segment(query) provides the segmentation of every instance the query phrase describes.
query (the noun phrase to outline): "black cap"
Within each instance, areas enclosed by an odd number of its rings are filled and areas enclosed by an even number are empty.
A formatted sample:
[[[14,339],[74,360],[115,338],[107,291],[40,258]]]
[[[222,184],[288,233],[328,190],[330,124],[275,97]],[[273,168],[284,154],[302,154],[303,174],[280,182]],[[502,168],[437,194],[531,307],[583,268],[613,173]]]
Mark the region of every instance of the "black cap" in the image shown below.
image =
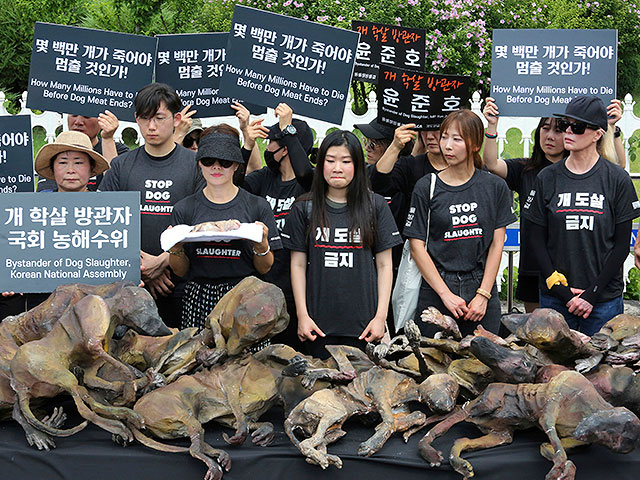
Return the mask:
[[[220,133],[212,133],[201,137],[196,155],[196,160],[199,161],[204,158],[209,158],[221,160],[227,160],[242,164],[245,164],[241,151],[239,140],[235,135]]]
[[[364,136],[368,138],[373,140],[392,139],[394,138],[395,130],[393,127],[379,123],[376,118],[367,124],[355,124],[353,127],[361,131]]]
[[[309,126],[305,121],[298,119],[293,119],[292,124],[296,130],[296,136],[307,155],[311,153],[314,143],[314,136],[313,132]],[[268,138],[270,140],[281,140],[284,136],[278,124],[275,124],[267,128],[269,129]]]
[[[570,118],[584,122],[590,125],[596,126],[606,131],[608,128],[608,118],[606,108],[604,104],[600,98],[592,96],[580,96],[572,99],[567,105],[564,113],[553,114],[556,117],[565,117]]]

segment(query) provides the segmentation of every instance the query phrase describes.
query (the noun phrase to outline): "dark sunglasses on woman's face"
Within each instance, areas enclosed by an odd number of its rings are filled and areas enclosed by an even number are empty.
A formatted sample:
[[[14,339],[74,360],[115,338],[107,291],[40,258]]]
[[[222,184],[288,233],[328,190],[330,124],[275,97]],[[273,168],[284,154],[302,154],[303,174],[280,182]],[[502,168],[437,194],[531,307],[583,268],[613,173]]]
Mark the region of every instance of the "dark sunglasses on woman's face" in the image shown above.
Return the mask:
[[[201,164],[206,167],[210,167],[213,166],[217,161],[221,167],[227,169],[225,168],[230,168],[233,164],[234,162],[229,160],[225,160],[212,158],[203,158],[199,160]]]
[[[581,121],[570,122],[562,119],[557,119],[557,126],[558,130],[565,133],[570,126],[571,130],[574,134],[579,135],[583,134],[587,128],[592,130],[596,130],[600,127],[593,126]]]

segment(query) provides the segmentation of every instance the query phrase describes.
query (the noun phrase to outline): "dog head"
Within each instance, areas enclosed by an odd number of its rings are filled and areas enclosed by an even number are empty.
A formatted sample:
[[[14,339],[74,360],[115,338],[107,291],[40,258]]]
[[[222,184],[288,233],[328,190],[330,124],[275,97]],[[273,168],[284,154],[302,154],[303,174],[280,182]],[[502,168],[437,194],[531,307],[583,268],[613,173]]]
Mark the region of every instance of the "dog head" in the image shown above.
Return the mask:
[[[420,400],[429,407],[430,410],[438,414],[442,414],[450,412],[455,406],[459,391],[459,386],[456,380],[448,374],[435,374],[430,376],[419,385],[419,390]]]
[[[152,336],[159,336],[170,335],[171,331],[164,323],[158,312],[155,302],[151,296],[145,289],[131,285],[125,285],[117,293],[110,297],[105,299],[112,313],[112,318],[115,317],[116,321],[119,325],[125,325],[140,334]]]
[[[605,446],[617,453],[627,453],[633,450],[640,441],[640,419],[628,409],[623,407],[618,407],[611,409],[598,411],[583,419],[578,425],[574,432],[573,437],[578,440],[589,443],[597,443]]]

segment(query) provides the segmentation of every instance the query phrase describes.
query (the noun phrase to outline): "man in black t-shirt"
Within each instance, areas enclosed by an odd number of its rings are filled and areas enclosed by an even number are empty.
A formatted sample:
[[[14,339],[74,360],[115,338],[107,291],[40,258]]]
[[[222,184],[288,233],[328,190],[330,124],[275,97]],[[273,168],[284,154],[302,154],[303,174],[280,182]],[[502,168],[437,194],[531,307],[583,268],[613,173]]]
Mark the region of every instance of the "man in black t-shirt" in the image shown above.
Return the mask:
[[[119,125],[117,117],[110,110],[106,110],[97,117],[89,117],[78,115],[67,115],[67,122],[69,131],[77,131],[85,134],[90,138],[94,151],[100,154],[110,163],[113,158],[130,150],[124,143],[114,141],[114,135]],[[43,178],[39,178],[37,184],[37,192],[55,191],[57,187],[55,181]],[[102,173],[90,179],[87,188],[91,191],[97,190],[103,177]]]
[[[144,86],[138,93],[134,101],[136,121],[146,143],[141,147],[115,158],[100,187],[101,191],[139,191],[141,195],[141,247],[142,277],[147,287],[156,300],[160,314],[167,325],[176,326],[180,324],[182,286],[169,269],[169,254],[161,250],[159,237],[169,225],[174,204],[204,187],[204,180],[199,173],[194,152],[176,144],[173,139],[174,128],[180,123],[182,102],[173,88],[160,82]]]

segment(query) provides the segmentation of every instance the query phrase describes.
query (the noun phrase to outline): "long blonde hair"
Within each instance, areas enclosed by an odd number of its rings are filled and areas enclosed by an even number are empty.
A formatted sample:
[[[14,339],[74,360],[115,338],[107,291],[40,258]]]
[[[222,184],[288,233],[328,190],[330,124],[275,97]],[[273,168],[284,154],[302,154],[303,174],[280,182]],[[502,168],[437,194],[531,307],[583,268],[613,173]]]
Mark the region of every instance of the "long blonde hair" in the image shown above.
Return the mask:
[[[614,164],[618,164],[618,157],[615,150],[614,143],[614,133],[615,127],[609,126],[607,130],[600,139],[597,143],[597,150],[600,155],[607,160]]]

